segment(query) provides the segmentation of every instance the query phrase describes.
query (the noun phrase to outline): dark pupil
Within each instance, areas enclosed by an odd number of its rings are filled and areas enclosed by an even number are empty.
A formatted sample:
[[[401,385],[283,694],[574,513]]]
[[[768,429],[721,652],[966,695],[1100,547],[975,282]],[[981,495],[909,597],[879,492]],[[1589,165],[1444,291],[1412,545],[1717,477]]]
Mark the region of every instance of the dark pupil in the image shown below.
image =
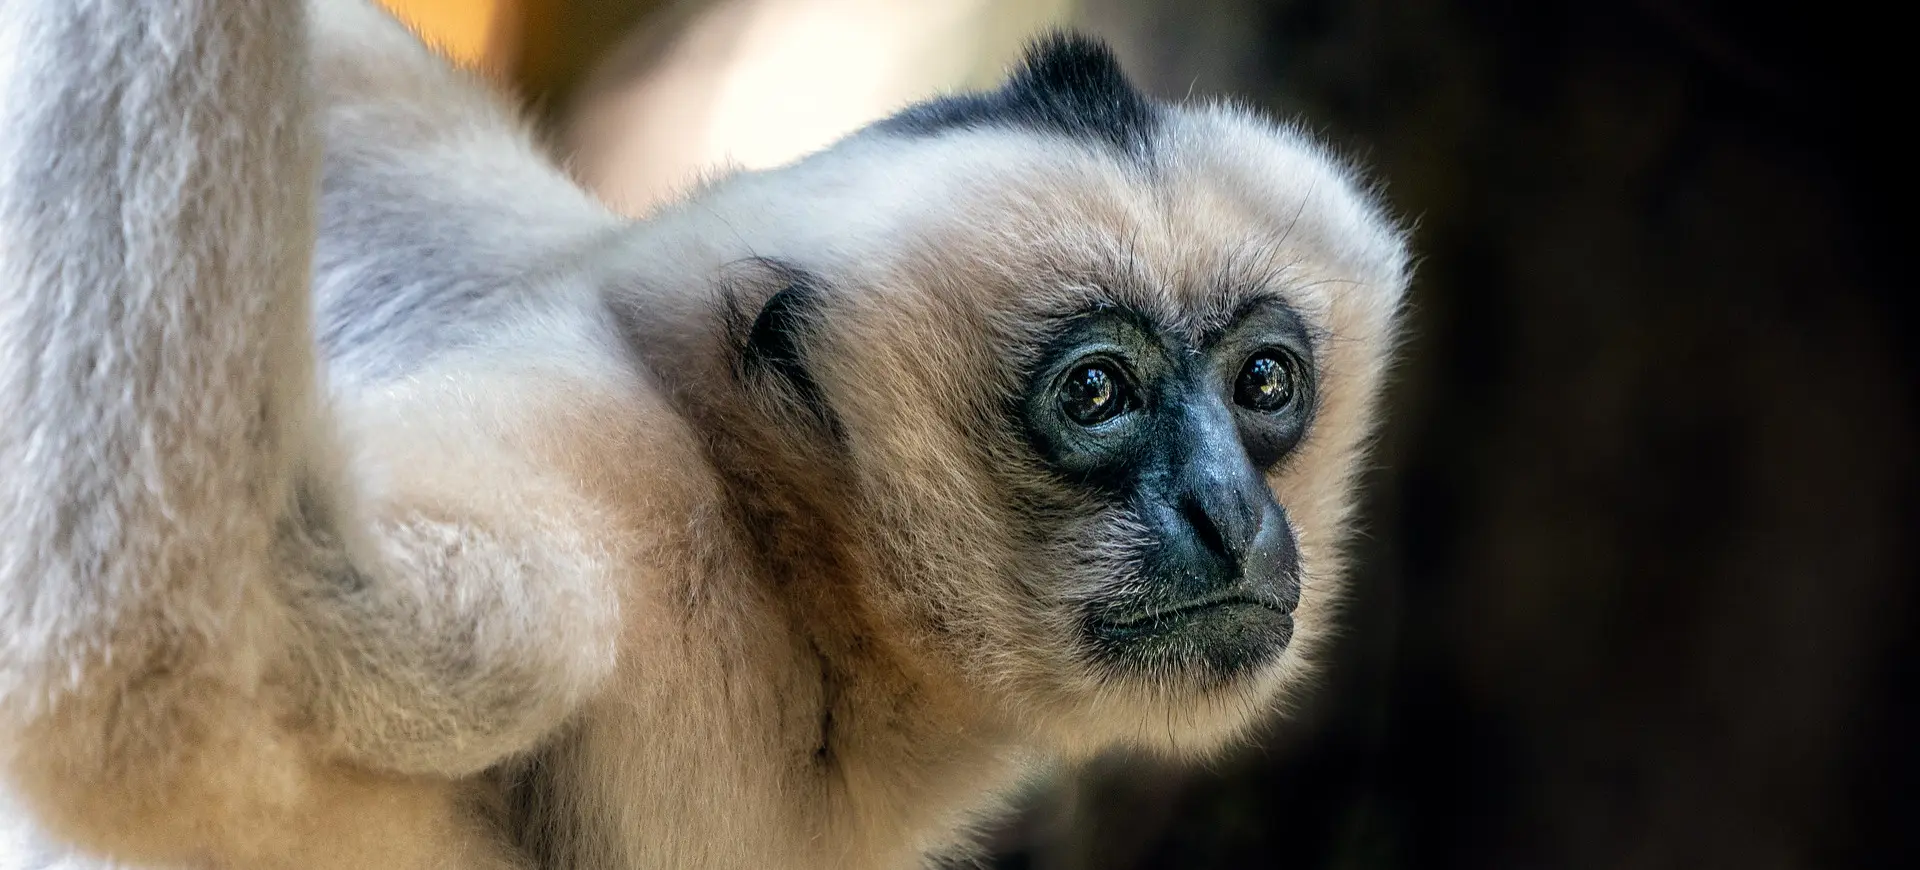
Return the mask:
[[[1072,420],[1083,426],[1097,424],[1113,417],[1122,407],[1122,398],[1117,381],[1109,370],[1099,365],[1087,365],[1075,370],[1065,382],[1062,397],[1063,410]]]
[[[1236,403],[1251,409],[1266,412],[1278,411],[1292,400],[1295,388],[1292,369],[1272,354],[1262,354],[1249,361],[1238,378],[1236,386]]]

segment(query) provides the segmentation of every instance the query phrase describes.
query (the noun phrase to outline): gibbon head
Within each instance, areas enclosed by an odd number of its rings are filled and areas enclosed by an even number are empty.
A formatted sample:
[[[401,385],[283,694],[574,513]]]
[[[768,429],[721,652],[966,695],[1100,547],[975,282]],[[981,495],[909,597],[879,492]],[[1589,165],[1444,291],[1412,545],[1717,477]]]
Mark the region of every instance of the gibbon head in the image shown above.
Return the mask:
[[[724,283],[726,372],[759,416],[728,424],[758,431],[732,461],[750,465],[749,486],[786,490],[835,521],[788,545],[828,555],[853,581],[796,580],[873,626],[871,643],[1056,749],[1079,752],[1122,742],[1184,751],[1203,750],[1246,728],[1300,674],[1339,589],[1341,540],[1408,269],[1402,236],[1341,165],[1299,133],[1227,105],[1163,105],[1135,92],[1101,44],[1059,35],[1038,42],[1002,89],[920,103],[790,168],[723,179],[680,208],[735,244],[709,253]]]

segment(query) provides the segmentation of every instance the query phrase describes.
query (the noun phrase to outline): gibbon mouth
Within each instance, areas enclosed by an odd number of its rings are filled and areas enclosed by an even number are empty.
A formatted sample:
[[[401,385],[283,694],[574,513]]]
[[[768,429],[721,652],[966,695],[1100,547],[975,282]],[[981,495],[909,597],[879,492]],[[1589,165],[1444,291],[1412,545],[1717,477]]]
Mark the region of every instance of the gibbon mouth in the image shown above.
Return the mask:
[[[1168,605],[1144,608],[1135,612],[1108,612],[1096,617],[1096,621],[1109,628],[1138,630],[1197,616],[1207,611],[1238,606],[1265,608],[1281,615],[1290,616],[1292,608],[1284,608],[1276,602],[1264,600],[1240,591],[1231,591],[1207,595]]]
[[[1273,661],[1290,646],[1295,631],[1294,608],[1290,602],[1263,596],[1243,588],[1213,593],[1173,603],[1106,609],[1089,615],[1083,626],[1094,657],[1127,673],[1160,681],[1182,672],[1200,677],[1206,682],[1231,681]]]
[[[1175,631],[1198,620],[1207,620],[1214,616],[1227,617],[1240,614],[1259,620],[1283,619],[1290,622],[1294,608],[1281,602],[1253,594],[1241,589],[1220,591],[1174,603],[1149,606],[1134,610],[1116,608],[1099,613],[1090,620],[1098,633],[1123,636]]]

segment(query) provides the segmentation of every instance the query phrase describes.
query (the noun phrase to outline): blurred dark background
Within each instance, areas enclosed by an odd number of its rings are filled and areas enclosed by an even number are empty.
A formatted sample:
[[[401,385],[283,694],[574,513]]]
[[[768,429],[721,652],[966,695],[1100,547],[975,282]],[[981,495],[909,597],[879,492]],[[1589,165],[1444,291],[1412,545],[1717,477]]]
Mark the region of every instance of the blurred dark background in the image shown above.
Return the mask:
[[[1347,623],[1326,681],[1298,712],[1252,747],[1199,771],[1116,757],[1042,794],[993,841],[998,868],[1735,868],[1920,867],[1917,575],[1916,444],[1920,439],[1907,226],[1892,189],[1906,189],[1904,122],[1913,102],[1893,21],[1863,4],[1794,5],[1676,0],[1575,3],[1556,0],[1081,0],[1045,6],[942,0],[972,16],[976,64],[931,84],[980,82],[1038,19],[1073,22],[1112,40],[1143,87],[1164,96],[1229,94],[1301,120],[1373,169],[1394,208],[1414,223],[1419,261],[1409,335],[1372,484]],[[712,123],[668,115],[622,120],[620,95],[671,72],[663,56],[706,58],[709,80],[725,79],[754,26],[780,41],[781,25],[701,26],[708,11],[748,3],[525,0],[492,31],[533,33],[497,43],[487,62],[531,99],[609,197],[643,212],[652,187],[623,199],[620,173],[594,164],[660,161],[606,144],[678,135],[713,150]],[[840,0],[848,18],[917,9],[911,0]],[[848,23],[848,45],[888,38]],[[895,95],[868,94],[874,115]]]

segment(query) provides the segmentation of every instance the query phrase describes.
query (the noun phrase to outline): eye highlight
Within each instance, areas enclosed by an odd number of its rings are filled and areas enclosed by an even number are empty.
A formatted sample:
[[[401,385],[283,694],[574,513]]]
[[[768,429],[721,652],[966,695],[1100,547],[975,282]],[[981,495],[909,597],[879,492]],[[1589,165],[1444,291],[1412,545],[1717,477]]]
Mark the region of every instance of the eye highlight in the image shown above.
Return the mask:
[[[1059,402],[1062,412],[1075,423],[1084,427],[1091,427],[1112,419],[1128,408],[1131,397],[1124,377],[1112,363],[1101,361],[1080,364],[1071,370],[1060,388]]]
[[[1243,366],[1235,381],[1234,401],[1243,407],[1263,413],[1275,413],[1292,404],[1299,391],[1300,377],[1300,363],[1297,357],[1283,350],[1269,349],[1252,355]]]

